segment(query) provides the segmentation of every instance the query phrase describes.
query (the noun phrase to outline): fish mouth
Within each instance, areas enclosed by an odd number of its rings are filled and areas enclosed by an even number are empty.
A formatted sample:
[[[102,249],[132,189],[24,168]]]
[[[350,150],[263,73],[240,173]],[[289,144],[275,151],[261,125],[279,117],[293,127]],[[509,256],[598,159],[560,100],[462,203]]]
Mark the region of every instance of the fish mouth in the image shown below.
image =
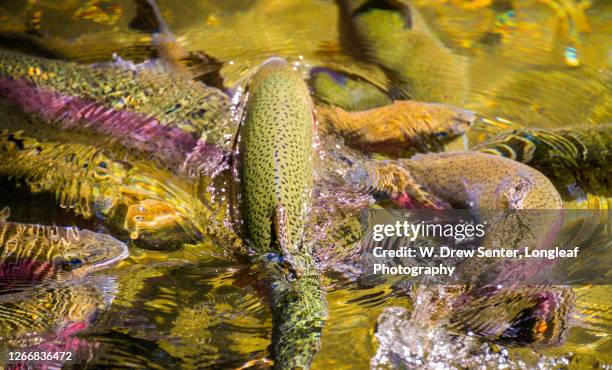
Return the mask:
[[[464,110],[459,112],[455,120],[455,129],[458,134],[464,134],[469,127],[473,126],[477,118],[476,113],[470,110]]]

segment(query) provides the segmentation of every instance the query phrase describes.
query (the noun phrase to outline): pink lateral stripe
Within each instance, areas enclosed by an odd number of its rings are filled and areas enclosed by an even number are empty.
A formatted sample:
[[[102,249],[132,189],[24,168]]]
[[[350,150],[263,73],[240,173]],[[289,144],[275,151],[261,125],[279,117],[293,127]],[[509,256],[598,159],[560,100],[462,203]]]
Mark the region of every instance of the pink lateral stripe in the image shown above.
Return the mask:
[[[0,96],[18,106],[25,112],[38,115],[60,129],[66,130],[75,128],[90,129],[96,133],[108,135],[119,140],[123,145],[156,154],[163,159],[170,159],[177,163],[182,163],[187,155],[195,146],[198,140],[196,136],[176,128],[165,127],[156,117],[148,117],[138,113],[110,108],[89,99],[63,95],[55,91],[38,87],[27,81],[4,76],[0,76]]]

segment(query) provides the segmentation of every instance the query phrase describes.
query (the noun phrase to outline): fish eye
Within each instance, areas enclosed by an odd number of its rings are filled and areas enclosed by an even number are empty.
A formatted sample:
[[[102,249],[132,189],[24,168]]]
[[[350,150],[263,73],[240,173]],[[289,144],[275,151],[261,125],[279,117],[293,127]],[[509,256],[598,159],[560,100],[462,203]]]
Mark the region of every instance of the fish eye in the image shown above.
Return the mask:
[[[92,173],[92,175],[96,178],[101,180],[107,178],[109,175],[108,163],[105,161],[100,161],[94,169]]]
[[[71,269],[75,269],[80,267],[84,265],[82,259],[76,256],[66,256],[65,261],[64,259],[64,264]]]

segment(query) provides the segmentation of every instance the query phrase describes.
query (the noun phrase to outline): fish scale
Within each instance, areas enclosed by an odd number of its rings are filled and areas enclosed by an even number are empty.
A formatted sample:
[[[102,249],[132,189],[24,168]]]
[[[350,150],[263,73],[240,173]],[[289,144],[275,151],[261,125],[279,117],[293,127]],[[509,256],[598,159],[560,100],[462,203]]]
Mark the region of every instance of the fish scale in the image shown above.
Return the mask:
[[[89,98],[92,102],[104,102],[103,106],[143,113],[150,117],[157,117],[163,124],[180,126],[187,131],[199,133],[203,125],[208,123],[210,118],[197,120],[203,113],[213,116],[224,113],[227,106],[227,96],[222,92],[214,88],[192,83],[185,79],[167,73],[158,65],[153,65],[140,67],[126,63],[110,63],[92,66],[28,56],[0,49],[0,76],[15,80],[23,80],[40,89],[47,89],[69,97]],[[85,106],[83,108],[99,107],[99,105]]]
[[[569,181],[576,180],[583,186],[597,188],[598,192],[609,193],[612,187],[609,171],[605,171],[612,158],[612,128],[610,124],[603,124],[586,129],[578,128],[549,130],[533,128],[518,128],[502,133],[472,149],[477,151],[507,157],[529,165],[541,171],[556,184],[565,184]]]
[[[242,212],[249,242],[256,254],[255,265],[259,265],[262,280],[267,280],[271,295],[271,307],[273,314],[272,355],[277,369],[292,368],[309,368],[312,359],[320,346],[320,337],[327,310],[319,272],[316,268],[310,245],[303,243],[304,230],[306,226],[311,205],[311,191],[313,184],[313,135],[314,123],[312,102],[306,84],[287,62],[279,58],[271,58],[262,64],[250,81],[248,88],[248,98],[241,140],[241,162]],[[282,255],[278,264],[275,257],[270,258],[269,252]]]

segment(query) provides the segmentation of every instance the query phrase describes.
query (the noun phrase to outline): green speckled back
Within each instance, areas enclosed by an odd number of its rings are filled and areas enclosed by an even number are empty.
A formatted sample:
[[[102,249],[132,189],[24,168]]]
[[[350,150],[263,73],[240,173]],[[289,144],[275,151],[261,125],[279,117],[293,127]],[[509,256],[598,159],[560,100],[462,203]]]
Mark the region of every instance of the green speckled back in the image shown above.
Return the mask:
[[[310,192],[313,182],[312,154],[313,124],[312,104],[307,86],[297,73],[283,60],[274,58],[263,64],[253,77],[249,86],[249,97],[242,135],[242,166],[241,177],[243,192],[243,210],[247,234],[257,252],[279,251],[278,245],[272,245],[275,211],[280,204],[284,207],[286,216],[286,231],[287,247],[294,251],[301,239],[310,204]]]

